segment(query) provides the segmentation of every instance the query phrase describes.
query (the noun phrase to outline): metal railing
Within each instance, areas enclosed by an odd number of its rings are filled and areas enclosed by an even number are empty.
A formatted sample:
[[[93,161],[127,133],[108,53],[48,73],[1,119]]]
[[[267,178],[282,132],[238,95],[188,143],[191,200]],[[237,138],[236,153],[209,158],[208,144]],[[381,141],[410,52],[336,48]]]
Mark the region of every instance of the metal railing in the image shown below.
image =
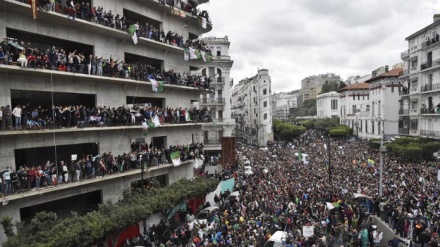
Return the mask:
[[[200,104],[224,104],[225,102],[225,98],[202,98],[200,102]]]
[[[420,135],[425,136],[436,137],[440,137],[440,131],[424,130],[420,130]]]
[[[232,58],[230,56],[222,55],[218,56],[213,56],[213,60],[229,60]]]
[[[204,139],[204,144],[207,145],[217,145],[221,143],[220,140],[212,139]]]
[[[409,52],[410,54],[409,49],[401,53],[401,59],[403,59],[408,56],[409,56]]]
[[[400,96],[409,95],[409,90],[405,89],[407,90],[403,90],[403,88],[399,93]]]
[[[417,114],[418,113],[418,109],[411,109],[410,112],[412,114]]]
[[[409,128],[399,128],[398,131],[399,134],[407,134],[408,136],[409,132]]]
[[[400,109],[399,111],[399,115],[408,115],[409,113],[409,109]]]
[[[437,84],[426,84],[425,86],[421,86],[421,92],[425,92],[429,91],[440,90],[440,83],[435,83]]]
[[[440,117],[440,112],[436,112],[435,109],[423,108],[420,109],[420,114],[438,114]]]
[[[417,129],[412,129],[411,128],[410,133],[413,134],[417,135],[417,131],[418,133]]]
[[[418,88],[416,87],[414,87],[410,89],[410,91],[411,93],[418,92]]]

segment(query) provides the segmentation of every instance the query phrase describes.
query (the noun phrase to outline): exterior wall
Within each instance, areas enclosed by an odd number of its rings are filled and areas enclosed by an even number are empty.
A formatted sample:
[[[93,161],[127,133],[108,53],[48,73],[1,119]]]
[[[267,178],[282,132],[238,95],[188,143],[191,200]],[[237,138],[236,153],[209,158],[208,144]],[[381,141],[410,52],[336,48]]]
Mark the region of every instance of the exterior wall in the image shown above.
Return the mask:
[[[340,111],[339,94],[336,92],[331,92],[323,94],[322,94],[317,97],[317,103],[316,101],[317,107],[317,117],[327,117],[340,116]],[[336,100],[336,108],[332,109],[332,101]]]

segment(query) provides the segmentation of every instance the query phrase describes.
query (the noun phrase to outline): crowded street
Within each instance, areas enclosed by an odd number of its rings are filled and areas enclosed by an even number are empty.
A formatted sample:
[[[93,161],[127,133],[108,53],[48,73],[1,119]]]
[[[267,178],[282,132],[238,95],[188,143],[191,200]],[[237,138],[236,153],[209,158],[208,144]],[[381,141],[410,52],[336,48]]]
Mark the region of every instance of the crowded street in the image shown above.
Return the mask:
[[[402,243],[407,244],[405,240],[411,239],[411,228],[408,224],[413,223],[413,244],[437,246],[438,220],[438,197],[437,162],[403,163],[385,153],[384,158],[383,185],[383,197],[379,198],[379,150],[369,150],[366,140],[332,140],[327,147],[326,137],[311,129],[300,138],[290,143],[281,142],[269,144],[267,148],[254,148],[243,146],[237,148],[238,170],[227,170],[212,176],[227,178],[231,175],[236,178],[235,191],[240,195],[233,199],[227,198],[231,191],[216,196],[215,205],[204,206],[219,206],[219,211],[203,224],[190,220],[182,231],[173,231],[166,242],[156,238],[156,243],[162,246],[176,246],[186,244],[188,233],[191,229],[193,238],[189,241],[191,246],[384,246]],[[379,229],[372,221],[373,214],[378,217],[396,233],[397,239],[383,239],[383,229]],[[279,244],[269,241],[276,231],[286,232]],[[244,172],[250,165],[252,172]],[[154,236],[153,230],[150,229],[150,236]],[[328,154],[330,154],[330,167],[328,163]]]

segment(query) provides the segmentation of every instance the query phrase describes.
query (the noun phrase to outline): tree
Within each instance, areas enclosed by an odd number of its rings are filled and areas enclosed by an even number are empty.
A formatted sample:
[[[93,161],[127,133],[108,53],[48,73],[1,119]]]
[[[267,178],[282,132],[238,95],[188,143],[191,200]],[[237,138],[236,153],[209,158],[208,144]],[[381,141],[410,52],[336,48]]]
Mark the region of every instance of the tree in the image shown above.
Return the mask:
[[[306,129],[305,127],[296,125],[289,123],[283,122],[278,120],[274,120],[273,122],[273,126],[274,132],[277,137],[282,140],[288,141],[294,138],[298,137],[304,133],[305,133]]]
[[[347,85],[345,82],[341,81],[339,83],[339,90],[348,86]]]

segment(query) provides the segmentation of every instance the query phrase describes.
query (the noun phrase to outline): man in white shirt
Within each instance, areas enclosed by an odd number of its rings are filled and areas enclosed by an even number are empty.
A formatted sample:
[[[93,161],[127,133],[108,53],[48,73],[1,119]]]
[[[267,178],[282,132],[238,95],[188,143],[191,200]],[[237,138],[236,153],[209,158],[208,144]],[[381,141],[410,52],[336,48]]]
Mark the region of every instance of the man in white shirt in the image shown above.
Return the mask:
[[[21,105],[18,105],[13,109],[12,114],[14,115],[15,119],[15,128],[19,128],[21,125],[21,120],[22,110],[20,106]]]

